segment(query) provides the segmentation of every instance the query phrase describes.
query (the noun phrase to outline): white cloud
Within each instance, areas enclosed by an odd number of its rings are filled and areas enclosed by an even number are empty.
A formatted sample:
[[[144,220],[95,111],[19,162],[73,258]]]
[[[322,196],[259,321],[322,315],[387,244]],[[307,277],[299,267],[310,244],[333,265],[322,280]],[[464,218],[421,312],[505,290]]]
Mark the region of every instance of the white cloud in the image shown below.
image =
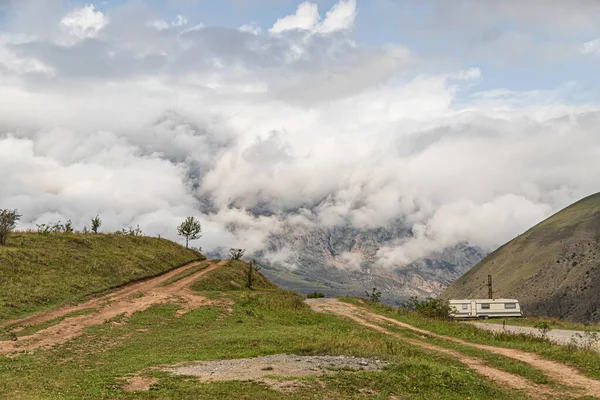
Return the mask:
[[[327,12],[326,17],[317,30],[322,33],[329,33],[352,28],[357,14],[356,9],[356,0],[340,0],[340,2],[333,6],[331,10]]]
[[[90,4],[81,8],[75,9],[64,16],[61,20],[61,25],[72,35],[81,39],[94,37],[107,25],[107,20],[105,16],[101,11],[97,11],[94,5]]]
[[[581,44],[580,50],[582,53],[587,55],[592,54],[600,54],[600,39],[596,39],[586,42],[582,45]]]
[[[314,3],[306,2],[300,4],[297,9],[295,14],[284,17],[277,20],[269,32],[273,34],[279,34],[286,31],[292,31],[296,30],[327,34],[334,32],[348,30],[353,27],[356,16],[356,0],[340,0],[327,12],[325,17],[322,22],[318,9],[318,5]]]
[[[188,21],[186,17],[181,15],[177,15],[175,19],[170,23],[169,23],[163,19],[160,19],[149,22],[148,25],[160,31],[166,30],[172,28],[178,28],[187,25]]]
[[[184,21],[183,17],[160,29],[146,25],[157,16],[138,1],[110,11],[111,24],[80,21],[69,25],[78,38],[96,36],[71,47],[61,46],[58,38],[3,33],[0,37],[0,170],[12,172],[0,174],[0,207],[19,207],[27,224],[70,219],[80,228],[93,215],[100,213],[108,230],[139,224],[146,232],[176,239],[175,225],[188,214],[200,216],[205,233],[199,244],[208,250],[234,246],[263,251],[270,233],[281,232],[299,236],[308,229],[348,224],[360,229],[386,227],[400,222],[413,230],[416,237],[380,249],[380,264],[394,267],[464,241],[490,250],[569,202],[597,190],[600,106],[567,103],[564,94],[577,87],[522,91],[499,88],[468,95],[471,86],[485,81],[485,71],[448,66],[432,70],[409,49],[401,45],[369,46],[356,41],[351,35],[357,4],[342,0],[321,20],[315,4],[303,3],[294,15],[277,20],[269,35],[260,35],[255,25],[234,29],[218,27],[170,29]],[[359,268],[363,255],[352,253],[341,256],[341,262]]]
[[[303,2],[298,6],[295,14],[283,17],[277,20],[269,32],[275,34],[291,30],[312,30],[318,23],[320,19],[318,8],[318,5],[310,2]]]
[[[181,15],[177,15],[175,19],[171,24],[172,26],[176,27],[180,27],[186,25],[188,22],[188,20],[185,16]]]
[[[170,24],[164,20],[162,19],[158,19],[160,20],[156,20],[149,23],[149,25],[160,31],[165,30],[170,28]]]
[[[245,24],[241,26],[238,28],[241,32],[245,32],[250,33],[256,35],[258,35],[262,33],[262,29],[253,22],[254,23],[249,24]]]

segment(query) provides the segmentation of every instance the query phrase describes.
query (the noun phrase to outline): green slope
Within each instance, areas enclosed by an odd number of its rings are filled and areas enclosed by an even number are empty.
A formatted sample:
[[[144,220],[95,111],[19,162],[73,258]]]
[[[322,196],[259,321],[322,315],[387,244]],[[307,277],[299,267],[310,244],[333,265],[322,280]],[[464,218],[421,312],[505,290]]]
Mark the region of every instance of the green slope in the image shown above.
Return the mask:
[[[49,309],[68,302],[79,301],[87,295],[108,289],[135,280],[159,274],[182,264],[204,257],[197,253],[165,239],[124,235],[98,234],[66,234],[44,235],[33,233],[17,233],[10,236],[6,247],[0,245],[0,321],[45,309]]]
[[[552,316],[570,320],[583,322],[600,321],[600,193],[587,197],[557,213],[506,244],[485,258],[473,268],[458,279],[442,293],[442,298],[487,298],[487,275],[491,274],[494,281],[494,298],[506,297],[519,299],[526,314]]]

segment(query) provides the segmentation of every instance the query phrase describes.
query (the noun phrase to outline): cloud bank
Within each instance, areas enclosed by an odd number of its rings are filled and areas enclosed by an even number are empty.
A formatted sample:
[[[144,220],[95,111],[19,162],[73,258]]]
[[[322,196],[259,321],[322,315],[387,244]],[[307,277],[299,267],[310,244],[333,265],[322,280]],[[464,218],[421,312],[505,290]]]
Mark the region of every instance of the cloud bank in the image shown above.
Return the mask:
[[[258,252],[264,249],[270,234],[289,230],[298,235],[310,229],[348,225],[368,229],[401,223],[411,228],[415,236],[381,248],[378,255],[381,266],[400,266],[461,242],[491,250],[571,202],[598,190],[600,145],[598,104],[571,103],[565,99],[580,87],[575,83],[548,90],[477,90],[477,85],[486,79],[484,69],[457,67],[431,73],[427,59],[402,44],[366,45],[355,38],[351,30],[360,14],[354,0],[342,0],[322,16],[316,4],[303,2],[292,15],[280,17],[264,32],[252,22],[239,28],[208,26],[182,15],[167,23],[154,8],[132,1],[104,12],[92,5],[67,10],[58,2],[8,2],[7,24],[0,37],[0,208],[18,208],[24,216],[23,227],[70,218],[79,228],[100,213],[107,232],[138,223],[146,233],[177,239],[175,226],[189,214],[201,218],[204,234],[199,244],[206,250],[235,246]],[[590,42],[574,52],[595,53],[595,42]],[[506,1],[504,12],[513,12]],[[348,254],[348,262],[360,262]]]

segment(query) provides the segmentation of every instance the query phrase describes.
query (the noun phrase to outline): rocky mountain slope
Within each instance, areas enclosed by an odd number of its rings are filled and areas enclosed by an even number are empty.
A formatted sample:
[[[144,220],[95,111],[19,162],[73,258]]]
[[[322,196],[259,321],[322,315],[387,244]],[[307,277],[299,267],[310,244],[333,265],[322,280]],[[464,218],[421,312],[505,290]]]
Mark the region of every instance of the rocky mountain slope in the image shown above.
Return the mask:
[[[484,255],[481,250],[465,245],[459,245],[409,265],[395,268],[382,268],[377,265],[377,251],[383,246],[397,239],[411,236],[410,230],[398,226],[394,228],[360,229],[349,226],[342,226],[328,229],[316,229],[297,236],[290,232],[272,236],[270,242],[268,253],[281,255],[281,259],[275,262],[264,259],[262,263],[265,267],[262,272],[280,286],[298,291],[305,294],[317,290],[330,295],[364,295],[364,291],[375,287],[382,291],[383,300],[390,303],[412,296],[424,296],[437,295],[451,282],[480,260]]]
[[[487,298],[487,275],[491,274],[494,281],[494,296],[519,299],[526,314],[535,315],[554,316],[574,321],[591,322],[600,322],[600,192],[582,200],[557,213],[495,251],[458,279],[443,292],[442,298]]]

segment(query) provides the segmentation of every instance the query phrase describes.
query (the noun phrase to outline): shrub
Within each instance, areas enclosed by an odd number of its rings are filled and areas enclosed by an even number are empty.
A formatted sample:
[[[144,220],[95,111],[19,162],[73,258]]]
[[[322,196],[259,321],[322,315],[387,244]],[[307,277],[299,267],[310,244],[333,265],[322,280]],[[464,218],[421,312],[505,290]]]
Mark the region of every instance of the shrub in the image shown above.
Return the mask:
[[[230,259],[234,260],[238,260],[242,258],[245,252],[245,250],[243,249],[239,249],[231,248],[229,254]]]
[[[450,314],[452,310],[448,301],[437,298],[428,298],[421,300],[417,297],[413,296],[406,302],[402,303],[400,307],[406,310],[413,311],[427,317],[437,319],[445,319],[447,320],[452,318]]]
[[[43,235],[49,235],[51,232],[52,227],[48,224],[36,224],[37,228],[37,233]]]
[[[535,324],[534,327],[539,330],[539,331],[541,338],[546,338],[547,336],[547,334],[551,329],[550,325],[547,322],[543,321]]]
[[[69,219],[64,225],[63,229],[64,233],[68,233],[67,234],[75,232],[74,231],[74,227],[73,229],[72,221]]]
[[[0,245],[6,245],[6,241],[9,234],[13,231],[21,217],[17,210],[12,210],[4,209],[0,211]]]
[[[305,297],[310,298],[324,298],[325,296],[326,295],[320,292],[316,291],[311,293],[310,293]]]
[[[98,214],[97,216],[91,219],[91,231],[95,233],[98,233],[98,230],[102,224],[102,220],[98,217],[100,216]]]
[[[600,343],[600,333],[596,332],[585,330],[583,335],[580,333],[576,333],[576,337],[580,340],[581,347],[587,350],[591,350],[595,349],[598,343]]]
[[[373,288],[371,293],[370,293],[367,291],[365,291],[366,296],[371,302],[375,303],[379,303],[382,295],[381,291],[378,291],[377,288]]]

